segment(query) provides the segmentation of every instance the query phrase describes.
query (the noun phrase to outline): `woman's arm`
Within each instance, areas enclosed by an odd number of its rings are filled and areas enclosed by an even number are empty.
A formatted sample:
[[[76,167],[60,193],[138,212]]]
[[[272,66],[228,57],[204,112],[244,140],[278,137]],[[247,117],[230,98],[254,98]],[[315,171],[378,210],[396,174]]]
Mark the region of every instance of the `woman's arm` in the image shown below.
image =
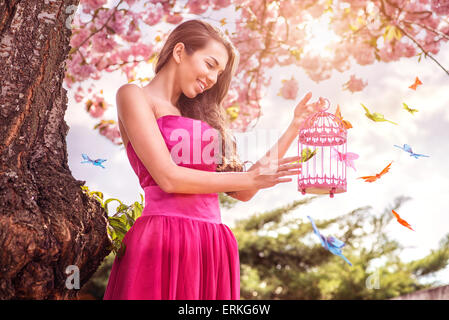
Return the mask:
[[[277,160],[283,158],[286,152],[289,148],[291,144],[298,135],[300,124],[298,121],[293,120],[287,129],[281,137],[277,142],[264,156],[248,169],[248,171],[254,170],[262,165],[262,161],[267,158],[271,154],[275,154],[277,147]],[[234,191],[236,192],[226,193],[230,196],[241,201],[245,202],[250,200],[260,189],[246,189],[248,190]]]
[[[294,110],[294,116],[288,128],[287,129],[278,141],[265,155],[265,156],[255,163],[248,171],[254,170],[262,165],[262,160],[265,160],[270,154],[274,154],[277,147],[277,158],[278,160],[282,158],[298,134],[304,120],[315,108],[320,108],[325,101],[320,99],[318,102],[311,104],[307,104],[313,94],[309,91],[297,105]],[[230,196],[242,201],[248,201],[257,193],[259,189],[251,189],[247,190],[237,191],[227,194]]]
[[[143,93],[139,87],[133,84],[126,84],[119,89],[117,93],[117,106],[119,118],[122,123],[135,152],[143,164],[155,181],[165,192],[174,193],[212,193],[244,190],[253,188],[255,181],[253,173],[247,172],[211,172],[178,166],[173,160],[161,133],[154,114],[149,105],[151,102]]]

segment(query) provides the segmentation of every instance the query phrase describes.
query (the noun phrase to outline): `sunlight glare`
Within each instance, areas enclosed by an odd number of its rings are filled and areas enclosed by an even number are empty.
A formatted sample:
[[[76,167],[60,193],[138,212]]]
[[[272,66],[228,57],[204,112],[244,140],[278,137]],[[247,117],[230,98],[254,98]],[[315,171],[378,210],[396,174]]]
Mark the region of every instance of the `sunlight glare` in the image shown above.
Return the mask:
[[[334,55],[329,46],[340,41],[340,37],[333,32],[329,27],[330,23],[330,14],[323,14],[319,19],[315,19],[312,17],[310,15],[308,21],[302,24],[300,28],[305,28],[306,34],[307,44],[304,48],[305,52],[313,53],[313,55],[318,55],[324,58],[332,58]]]

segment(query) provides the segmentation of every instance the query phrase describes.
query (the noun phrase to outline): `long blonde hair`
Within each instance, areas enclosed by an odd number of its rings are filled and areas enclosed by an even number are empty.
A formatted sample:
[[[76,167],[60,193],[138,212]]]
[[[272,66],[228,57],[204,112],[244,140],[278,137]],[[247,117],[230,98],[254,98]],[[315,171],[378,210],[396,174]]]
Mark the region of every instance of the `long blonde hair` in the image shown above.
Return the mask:
[[[246,171],[236,152],[236,145],[235,138],[226,130],[227,117],[223,106],[223,102],[228,92],[232,78],[236,72],[239,62],[239,56],[238,52],[227,36],[219,29],[202,20],[195,19],[186,21],[177,26],[169,35],[163,47],[156,58],[155,73],[157,74],[169,60],[172,55],[174,46],[181,41],[184,45],[186,54],[190,56],[196,51],[204,48],[208,43],[212,39],[221,43],[226,47],[228,54],[228,61],[224,71],[218,76],[216,84],[211,88],[191,99],[187,97],[182,93],[176,105],[182,116],[201,120],[206,122],[212,127],[218,130],[222,139],[222,158],[217,167],[216,171],[222,172],[229,171]]]

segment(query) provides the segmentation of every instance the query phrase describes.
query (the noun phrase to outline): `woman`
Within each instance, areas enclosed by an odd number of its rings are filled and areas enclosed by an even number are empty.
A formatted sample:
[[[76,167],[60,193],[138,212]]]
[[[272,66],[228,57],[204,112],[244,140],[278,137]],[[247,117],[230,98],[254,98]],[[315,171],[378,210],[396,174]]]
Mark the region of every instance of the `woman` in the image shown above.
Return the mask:
[[[235,141],[231,141],[225,127],[225,115],[222,104],[238,64],[237,51],[221,31],[201,20],[189,20],[177,26],[170,34],[157,59],[155,76],[149,84],[141,88],[133,84],[125,84],[117,91],[117,102],[119,127],[129,160],[145,193],[145,209],[123,239],[124,255],[115,257],[104,299],[240,299],[240,272],[237,242],[229,228],[221,222],[218,192],[225,192],[236,199],[247,201],[260,189],[292,180],[281,176],[298,174],[300,165],[287,163],[298,160],[298,156],[281,159],[297,134],[302,113],[305,109],[309,94],[297,105],[291,125],[273,148],[277,148],[276,158],[263,157],[246,172],[236,154]],[[213,148],[213,163],[208,158],[211,143]],[[180,152],[178,138],[180,133],[182,147]]]

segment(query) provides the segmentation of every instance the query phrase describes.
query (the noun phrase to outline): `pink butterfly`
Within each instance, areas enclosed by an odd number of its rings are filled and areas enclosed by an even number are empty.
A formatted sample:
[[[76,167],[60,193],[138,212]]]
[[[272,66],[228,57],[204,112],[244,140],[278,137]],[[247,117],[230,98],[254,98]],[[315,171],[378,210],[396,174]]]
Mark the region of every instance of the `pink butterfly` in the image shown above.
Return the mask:
[[[345,153],[345,154],[338,151],[336,148],[332,147],[331,150],[331,156],[333,159],[337,159],[338,161],[345,162],[347,166],[352,167],[356,172],[356,169],[354,165],[354,160],[358,159],[359,157],[359,155],[355,153],[349,152]]]

